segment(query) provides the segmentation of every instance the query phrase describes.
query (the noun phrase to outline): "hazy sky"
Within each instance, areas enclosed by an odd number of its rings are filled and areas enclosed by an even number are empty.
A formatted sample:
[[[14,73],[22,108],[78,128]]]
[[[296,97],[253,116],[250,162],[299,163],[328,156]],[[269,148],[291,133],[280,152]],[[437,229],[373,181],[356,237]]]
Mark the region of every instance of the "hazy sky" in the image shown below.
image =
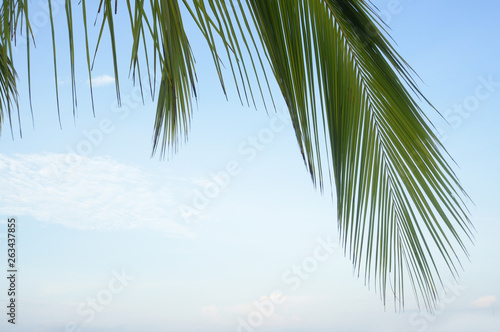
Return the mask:
[[[32,50],[32,89],[35,126],[33,130],[27,96],[25,43],[20,42],[14,58],[18,69],[23,136],[21,140],[14,122],[14,141],[6,121],[0,139],[0,241],[1,269],[6,269],[5,223],[8,216],[18,216],[19,232],[18,331],[199,331],[274,331],[314,332],[325,331],[464,331],[500,332],[500,285],[499,197],[500,139],[498,132],[500,101],[500,2],[478,1],[374,1],[390,28],[398,50],[421,77],[420,87],[449,124],[424,105],[457,165],[456,172],[474,203],[469,205],[476,230],[474,242],[459,281],[444,273],[446,293],[435,317],[417,311],[411,290],[407,294],[405,313],[395,313],[390,297],[385,310],[378,293],[353,276],[351,264],[337,244],[336,208],[329,195],[322,196],[313,186],[306,171],[282,99],[276,97],[278,115],[242,106],[227,74],[228,102],[219,86],[207,48],[189,18],[185,19],[196,61],[199,93],[188,141],[172,159],[163,161],[151,156],[155,103],[148,99],[142,104],[139,91],[128,78],[130,44],[129,19],[125,6],[119,7],[116,24],[121,36],[118,41],[123,108],[117,108],[111,57],[106,34],[93,71],[96,117],[92,116],[83,43],[77,43],[78,118],[74,122],[71,106],[71,86],[64,9],[54,3],[55,15],[62,130],[58,124],[53,77],[50,25],[41,2],[33,2],[31,8],[37,48]],[[5,278],[0,284],[0,303],[7,303]],[[2,313],[1,330],[13,330]],[[92,27],[92,42],[99,29]],[[75,5],[74,15],[81,15]]]

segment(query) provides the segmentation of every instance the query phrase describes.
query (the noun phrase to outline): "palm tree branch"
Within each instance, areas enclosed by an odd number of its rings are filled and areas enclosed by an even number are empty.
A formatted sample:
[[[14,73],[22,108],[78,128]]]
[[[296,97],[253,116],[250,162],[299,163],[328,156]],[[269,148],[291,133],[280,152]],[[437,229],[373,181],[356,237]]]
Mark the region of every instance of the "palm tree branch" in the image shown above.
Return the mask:
[[[389,288],[396,304],[404,305],[405,280],[409,280],[416,297],[431,312],[435,306],[444,263],[453,277],[457,275],[461,257],[468,255],[464,239],[471,239],[472,227],[465,202],[468,198],[449,163],[450,158],[432,130],[432,125],[418,104],[417,99],[434,109],[422,94],[413,78],[414,72],[391,45],[389,38],[370,2],[363,0],[238,0],[237,5],[221,0],[182,0],[185,9],[206,40],[223,92],[227,93],[223,75],[223,60],[228,62],[231,75],[241,101],[256,104],[252,87],[257,83],[262,101],[266,100],[260,81],[263,76],[272,99],[267,70],[272,72],[288,109],[302,157],[313,182],[322,191],[328,185],[336,198],[340,239],[359,276],[363,271],[366,284],[375,284],[385,304]],[[127,0],[133,39],[129,71],[141,81],[139,50],[143,46],[152,96],[157,72],[161,73],[153,137],[153,153],[159,150],[161,156],[177,150],[179,143],[186,139],[192,115],[192,99],[197,97],[194,56],[184,26],[178,0],[150,0],[147,9],[145,0],[136,0],[134,10]],[[17,102],[16,76],[13,64],[11,39],[15,38],[18,19],[26,19],[26,30],[29,26],[28,7],[23,3],[4,0],[2,6],[0,69],[0,126],[6,109],[12,130],[11,109]],[[100,0],[98,13],[104,12],[91,67],[86,24],[85,31],[89,80],[105,24],[110,32],[117,98],[120,102],[115,30],[111,0]],[[74,107],[76,102],[71,4],[66,0],[66,12],[68,24]],[[55,37],[51,5],[49,0],[56,92],[59,113]],[[151,70],[147,46],[152,41],[153,68]],[[82,2],[84,21],[86,8]]]
[[[364,269],[367,284],[373,276],[384,301],[391,273],[396,288],[395,297],[401,305],[404,297],[403,275],[408,272],[417,300],[421,298],[429,311],[437,301],[437,283],[442,283],[437,263],[431,254],[435,249],[452,274],[456,275],[459,257],[454,247],[455,243],[467,255],[466,249],[461,237],[463,233],[470,238],[471,227],[467,211],[462,201],[467,197],[446,160],[446,153],[431,130],[427,120],[411,94],[424,99],[410,75],[411,70],[388,43],[364,1],[255,1],[248,1],[248,9],[255,18],[259,34],[273,71],[288,107],[305,163],[314,181],[322,188],[325,173],[320,166],[328,159],[328,174],[332,171],[336,190],[339,225],[342,241],[352,260],[357,271]],[[319,64],[314,71],[312,63]]]

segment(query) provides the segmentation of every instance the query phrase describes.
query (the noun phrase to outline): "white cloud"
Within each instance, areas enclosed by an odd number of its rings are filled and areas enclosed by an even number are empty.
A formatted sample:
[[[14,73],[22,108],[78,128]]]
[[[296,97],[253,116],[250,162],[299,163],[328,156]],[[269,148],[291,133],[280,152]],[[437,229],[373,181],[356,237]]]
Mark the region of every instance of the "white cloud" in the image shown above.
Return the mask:
[[[472,305],[475,307],[480,308],[490,308],[497,300],[496,296],[490,295],[488,296],[484,296],[472,301]]]
[[[67,154],[24,154],[11,157],[0,154],[0,198],[0,213],[5,215],[30,216],[40,221],[59,224],[72,228],[87,230],[118,230],[140,228],[146,228],[164,231],[167,235],[178,236],[193,236],[178,215],[175,200],[167,179],[161,181],[137,168],[105,157],[82,158],[79,163],[72,162]]]
[[[105,74],[103,75],[97,76],[92,78],[92,85],[95,87],[99,87],[108,85],[114,83],[115,80],[114,77]],[[86,82],[89,83],[89,81]]]

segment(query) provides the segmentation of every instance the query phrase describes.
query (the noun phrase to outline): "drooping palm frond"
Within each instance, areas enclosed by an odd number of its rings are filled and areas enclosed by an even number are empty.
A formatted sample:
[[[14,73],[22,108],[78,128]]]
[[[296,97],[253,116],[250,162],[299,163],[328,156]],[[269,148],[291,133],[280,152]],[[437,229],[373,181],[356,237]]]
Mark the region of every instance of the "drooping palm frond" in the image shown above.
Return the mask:
[[[1,131],[6,111],[13,138],[12,123],[12,119],[14,108],[18,109],[17,110],[19,125],[19,132],[22,137],[22,131],[20,123],[20,116],[17,99],[18,97],[16,82],[17,76],[13,62],[12,51],[12,40],[15,36],[18,25],[22,25],[19,20],[23,13],[27,13],[27,8],[22,1],[16,4],[10,1],[3,1],[0,8],[1,17],[0,18],[0,100],[0,131]],[[26,20],[26,26],[28,31],[29,24]]]
[[[430,124],[414,98],[424,99],[411,76],[411,70],[390,44],[370,5],[366,1],[324,0],[238,1],[238,10],[224,8],[225,0],[211,0],[212,11],[204,22],[224,40],[238,40],[238,36],[252,34],[256,29],[261,45],[253,50],[254,55],[262,46],[288,107],[302,155],[313,180],[322,189],[324,183],[331,181],[336,190],[339,228],[343,245],[353,262],[357,273],[364,271],[366,283],[374,283],[380,290],[384,303],[390,287],[396,303],[404,306],[404,279],[408,278],[418,300],[422,300],[426,308],[431,312],[438,298],[438,292],[441,281],[437,260],[444,261],[454,277],[458,273],[459,251],[468,254],[462,237],[471,237],[471,223],[463,200],[466,195],[447,161],[446,153],[431,129]],[[235,33],[232,29],[210,22],[231,21],[245,22],[246,29]],[[194,7],[200,8],[203,1],[194,1]]]
[[[353,262],[358,275],[364,273],[366,283],[373,284],[378,288],[385,304],[387,294],[392,293],[396,304],[404,305],[405,280],[409,280],[417,299],[431,312],[437,300],[443,262],[456,277],[462,253],[468,254],[463,240],[471,237],[471,225],[464,201],[466,195],[448,163],[449,158],[415,99],[425,100],[413,79],[411,69],[392,47],[372,5],[364,0],[251,0],[244,1],[204,0],[137,0],[133,3],[127,0],[133,38],[130,71],[141,84],[140,55],[143,51],[152,96],[157,70],[161,75],[154,131],[153,152],[176,151],[179,142],[185,139],[192,114],[191,99],[196,97],[194,56],[183,23],[183,10],[192,18],[207,41],[222,89],[226,92],[222,58],[242,100],[254,104],[257,93],[266,101],[265,90],[270,91],[269,82],[270,75],[265,68],[270,68],[288,108],[302,156],[314,183],[322,190],[326,183],[335,189],[338,212],[338,222],[342,243]],[[118,100],[119,96],[117,57],[113,16],[116,9],[111,0],[101,0],[98,11],[102,13],[98,46],[106,23],[110,33]],[[16,21],[10,15],[8,35],[2,30],[2,42],[5,46],[15,34]],[[67,1],[66,8],[70,33],[70,50],[73,49],[71,6]],[[19,10],[15,6],[5,12],[27,18],[27,6]],[[14,84],[8,85],[11,96],[15,91],[15,79],[10,79]],[[12,6],[12,1],[4,1],[4,6]],[[85,37],[88,55],[87,31],[85,27]],[[86,19],[85,1],[81,1]],[[8,46],[4,52],[11,59]],[[90,80],[90,59],[87,55]],[[74,84],[74,98],[76,107],[76,92]]]
[[[141,41],[146,44],[144,28],[153,41],[153,56],[155,60],[158,58],[161,74],[161,81],[158,94],[156,118],[154,128],[153,153],[160,147],[161,155],[168,149],[175,152],[177,149],[179,140],[186,137],[189,128],[192,107],[191,99],[196,96],[194,60],[191,48],[184,27],[180,10],[177,1],[150,1],[151,15],[147,15],[143,6],[144,0],[135,5],[135,11],[132,12],[130,4],[128,6],[132,24],[133,44],[131,69],[135,74],[137,70],[140,81],[139,60],[139,45]],[[148,49],[144,47],[146,59],[148,59]],[[151,70],[148,67],[148,77]]]
[[[0,132],[2,129],[2,125],[4,121],[5,115],[4,113],[7,112],[7,117],[12,130],[12,116],[13,106],[17,105],[17,101],[16,74],[15,70],[9,56],[6,54],[7,50],[2,44],[0,50]],[[22,135],[21,129],[19,134]]]

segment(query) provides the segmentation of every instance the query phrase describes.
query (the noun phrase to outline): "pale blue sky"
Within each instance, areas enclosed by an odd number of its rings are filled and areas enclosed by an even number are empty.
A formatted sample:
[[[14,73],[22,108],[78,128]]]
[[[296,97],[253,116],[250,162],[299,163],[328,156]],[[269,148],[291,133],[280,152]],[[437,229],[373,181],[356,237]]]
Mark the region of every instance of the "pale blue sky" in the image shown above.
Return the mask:
[[[399,51],[422,78],[421,89],[451,125],[424,108],[444,137],[444,144],[457,163],[457,174],[474,202],[470,207],[476,231],[475,245],[470,247],[471,261],[464,260],[464,270],[458,283],[449,281],[442,308],[434,318],[417,312],[410,289],[405,313],[395,313],[390,298],[385,311],[378,294],[353,276],[351,265],[339,249],[324,244],[337,239],[336,210],[328,194],[322,197],[313,187],[302,162],[293,131],[285,119],[240,105],[236,92],[230,87],[226,102],[201,38],[186,18],[197,63],[199,97],[188,141],[171,161],[158,161],[158,157],[150,158],[155,102],[137,103],[137,91],[128,79],[129,31],[127,9],[120,7],[116,25],[124,30],[119,42],[123,109],[116,108],[112,70],[109,48],[100,48],[93,75],[103,83],[94,87],[96,117],[92,117],[83,45],[77,45],[78,116],[75,126],[71,111],[71,87],[65,34],[57,34],[62,130],[58,126],[53,79],[50,26],[43,22],[44,11],[36,1],[30,8],[40,23],[36,33],[37,49],[32,52],[32,75],[35,130],[31,125],[23,44],[16,55],[23,129],[22,140],[15,130],[13,141],[6,122],[0,140],[0,215],[3,224],[12,214],[19,218],[19,331],[122,331],[249,331],[242,322],[263,317],[258,308],[273,313],[251,328],[255,331],[285,332],[354,331],[469,331],[500,332],[499,299],[500,259],[498,189],[500,185],[500,136],[498,132],[500,101],[500,50],[498,39],[500,3],[493,1],[453,1],[408,0],[392,1],[379,0],[375,3],[390,26]],[[56,18],[56,32],[65,30],[65,17],[61,8]],[[178,207],[194,206],[201,210],[187,218]],[[261,134],[261,150],[252,149],[250,139]],[[73,160],[67,152],[79,149],[89,155]],[[229,180],[216,188],[214,179],[224,181],[221,171],[232,172]],[[5,280],[0,283],[0,303],[7,301]],[[296,265],[310,270],[302,278],[294,274]],[[85,133],[93,133],[106,131],[92,143]],[[0,225],[1,247],[5,248],[5,224]],[[277,97],[277,111],[285,111],[284,101]],[[3,318],[0,322],[1,331],[11,329]],[[94,310],[87,301],[100,298]],[[199,198],[206,189],[209,199]]]

